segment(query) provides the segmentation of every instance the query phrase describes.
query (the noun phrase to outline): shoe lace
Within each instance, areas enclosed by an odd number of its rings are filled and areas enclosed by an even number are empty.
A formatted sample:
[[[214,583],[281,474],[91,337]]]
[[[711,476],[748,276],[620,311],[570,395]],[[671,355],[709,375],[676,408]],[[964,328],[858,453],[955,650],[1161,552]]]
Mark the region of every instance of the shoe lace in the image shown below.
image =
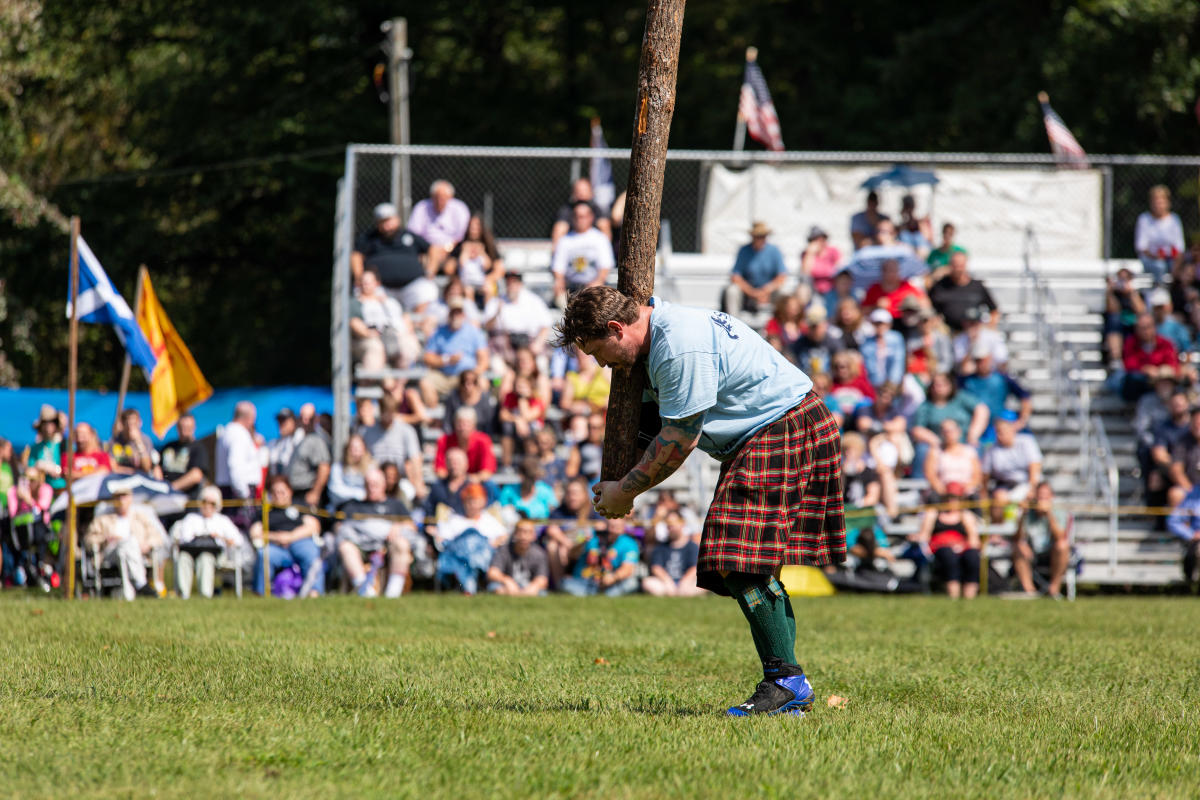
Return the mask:
[[[777,688],[772,681],[764,680],[757,684],[754,692],[744,705],[750,705],[756,707],[763,703],[773,700],[776,692]]]

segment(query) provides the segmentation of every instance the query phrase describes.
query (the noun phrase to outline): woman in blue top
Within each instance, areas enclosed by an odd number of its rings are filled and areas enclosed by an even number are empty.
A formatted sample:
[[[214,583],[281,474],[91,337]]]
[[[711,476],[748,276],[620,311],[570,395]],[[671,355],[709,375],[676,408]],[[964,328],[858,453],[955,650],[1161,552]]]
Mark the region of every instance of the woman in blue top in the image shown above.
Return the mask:
[[[542,470],[540,458],[536,456],[525,456],[521,462],[519,468],[521,483],[504,486],[499,495],[499,501],[502,506],[514,508],[529,519],[538,520],[547,519],[558,503],[558,499],[552,487],[541,480]]]

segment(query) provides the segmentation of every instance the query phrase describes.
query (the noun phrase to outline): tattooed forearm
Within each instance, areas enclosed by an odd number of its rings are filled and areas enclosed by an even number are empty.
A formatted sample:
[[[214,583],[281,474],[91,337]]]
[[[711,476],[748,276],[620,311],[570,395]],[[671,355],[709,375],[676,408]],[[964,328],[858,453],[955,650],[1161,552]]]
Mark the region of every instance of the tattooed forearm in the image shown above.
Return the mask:
[[[631,495],[637,495],[666,479],[681,465],[697,444],[703,424],[704,413],[683,419],[670,421],[664,425],[639,462],[621,481],[621,491]]]

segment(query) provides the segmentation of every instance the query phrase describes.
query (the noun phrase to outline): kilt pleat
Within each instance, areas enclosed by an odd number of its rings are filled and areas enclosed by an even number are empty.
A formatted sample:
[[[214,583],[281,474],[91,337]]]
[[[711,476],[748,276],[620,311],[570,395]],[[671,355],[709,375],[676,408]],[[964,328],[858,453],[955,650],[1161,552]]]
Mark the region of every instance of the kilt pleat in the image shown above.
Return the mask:
[[[825,565],[843,562],[846,554],[844,509],[841,476],[841,440],[837,423],[820,398],[811,393],[798,406],[754,435],[722,468],[720,480],[704,524],[697,571],[699,585],[719,594],[727,594],[720,572],[735,572],[770,575],[783,565]]]

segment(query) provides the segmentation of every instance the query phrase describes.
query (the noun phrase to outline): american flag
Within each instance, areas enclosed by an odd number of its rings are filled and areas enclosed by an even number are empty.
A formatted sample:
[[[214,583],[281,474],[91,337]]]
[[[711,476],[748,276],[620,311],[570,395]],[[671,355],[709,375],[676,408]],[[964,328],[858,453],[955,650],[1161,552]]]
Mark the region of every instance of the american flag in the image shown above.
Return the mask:
[[[747,60],[739,100],[739,112],[751,137],[765,145],[767,149],[780,151],[784,149],[779,121],[764,77],[755,60]]]
[[[1088,164],[1086,153],[1061,119],[1048,103],[1048,96],[1044,93],[1040,93],[1039,98],[1046,129],[1052,151],[1059,163],[1076,168],[1086,168]]]

